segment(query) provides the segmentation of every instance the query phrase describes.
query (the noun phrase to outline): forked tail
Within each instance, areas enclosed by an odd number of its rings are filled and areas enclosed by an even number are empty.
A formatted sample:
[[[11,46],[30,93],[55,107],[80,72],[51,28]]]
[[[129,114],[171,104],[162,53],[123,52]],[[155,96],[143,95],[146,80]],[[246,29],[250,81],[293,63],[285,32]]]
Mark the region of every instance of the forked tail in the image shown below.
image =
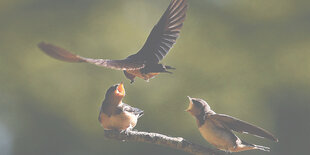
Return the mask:
[[[258,145],[254,145],[254,149],[255,148],[259,150],[270,152],[270,148],[268,147]]]
[[[244,146],[244,151],[247,150],[251,150],[255,149],[265,151],[270,152],[270,148],[268,147],[257,145],[248,143],[244,141],[242,141],[242,143]]]

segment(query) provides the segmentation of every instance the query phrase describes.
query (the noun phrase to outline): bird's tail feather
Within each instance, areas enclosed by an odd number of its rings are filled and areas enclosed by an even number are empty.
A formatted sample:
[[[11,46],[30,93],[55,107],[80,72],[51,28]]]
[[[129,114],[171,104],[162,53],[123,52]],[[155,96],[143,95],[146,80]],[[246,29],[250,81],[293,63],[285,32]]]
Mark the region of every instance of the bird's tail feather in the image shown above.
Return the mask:
[[[257,145],[248,143],[244,141],[242,141],[242,145],[243,144],[252,150],[253,149],[255,149],[265,151],[270,152],[270,148],[268,147]]]
[[[268,147],[258,145],[254,145],[254,148],[257,149],[264,151],[270,152],[270,148]]]
[[[171,66],[167,66],[166,64],[165,68],[168,69],[176,70],[174,69],[177,69]]]
[[[164,69],[165,70],[161,72],[166,73],[172,74],[173,73],[167,70],[173,70],[177,69],[171,66],[166,66],[165,64]]]

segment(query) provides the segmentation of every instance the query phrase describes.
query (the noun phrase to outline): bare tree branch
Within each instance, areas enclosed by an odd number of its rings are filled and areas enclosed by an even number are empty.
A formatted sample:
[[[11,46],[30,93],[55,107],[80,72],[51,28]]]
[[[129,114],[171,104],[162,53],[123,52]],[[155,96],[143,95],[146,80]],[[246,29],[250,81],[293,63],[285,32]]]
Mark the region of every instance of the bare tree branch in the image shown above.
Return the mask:
[[[192,143],[188,141],[181,137],[171,137],[161,134],[155,133],[143,132],[133,131],[121,132],[114,130],[105,130],[104,134],[106,138],[119,140],[123,141],[143,142],[148,143],[155,144],[172,148],[184,151],[192,154],[199,155],[218,155],[222,154],[217,150],[209,148],[204,147],[200,145]]]

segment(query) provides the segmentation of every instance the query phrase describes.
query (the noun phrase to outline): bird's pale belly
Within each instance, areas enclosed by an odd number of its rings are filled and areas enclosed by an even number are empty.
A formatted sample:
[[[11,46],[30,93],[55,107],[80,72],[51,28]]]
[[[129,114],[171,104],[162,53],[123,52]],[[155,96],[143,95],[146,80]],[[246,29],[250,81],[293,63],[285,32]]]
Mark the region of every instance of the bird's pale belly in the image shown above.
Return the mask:
[[[159,74],[160,73],[153,73],[143,74],[139,71],[141,70],[126,70],[126,72],[135,76],[141,78],[145,80],[148,80],[155,76]]]
[[[138,117],[137,116],[127,112],[122,112],[121,114],[115,115],[111,115],[110,117],[103,113],[100,115],[101,119],[101,123],[104,129],[109,130],[114,130],[112,129],[120,130],[124,130],[131,126],[132,128],[136,126],[137,121]]]
[[[219,128],[214,126],[214,124],[207,121],[199,128],[199,130],[201,134],[204,138],[207,141],[211,144],[215,146],[216,148],[227,151],[228,150],[230,150],[230,148],[234,148],[235,146],[234,141],[231,134],[229,132],[223,131],[226,129]]]

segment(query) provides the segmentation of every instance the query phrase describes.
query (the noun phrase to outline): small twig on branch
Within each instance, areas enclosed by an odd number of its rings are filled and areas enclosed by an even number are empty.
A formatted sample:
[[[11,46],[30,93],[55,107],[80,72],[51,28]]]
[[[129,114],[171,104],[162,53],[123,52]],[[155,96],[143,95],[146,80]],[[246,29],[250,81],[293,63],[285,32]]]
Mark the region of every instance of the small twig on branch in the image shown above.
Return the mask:
[[[142,142],[160,145],[184,151],[192,154],[199,155],[220,155],[221,153],[217,150],[209,148],[204,147],[200,145],[192,143],[188,141],[181,137],[171,137],[161,134],[155,133],[143,132],[133,131],[121,132],[114,130],[105,130],[104,134],[106,138],[119,140],[122,141]]]

